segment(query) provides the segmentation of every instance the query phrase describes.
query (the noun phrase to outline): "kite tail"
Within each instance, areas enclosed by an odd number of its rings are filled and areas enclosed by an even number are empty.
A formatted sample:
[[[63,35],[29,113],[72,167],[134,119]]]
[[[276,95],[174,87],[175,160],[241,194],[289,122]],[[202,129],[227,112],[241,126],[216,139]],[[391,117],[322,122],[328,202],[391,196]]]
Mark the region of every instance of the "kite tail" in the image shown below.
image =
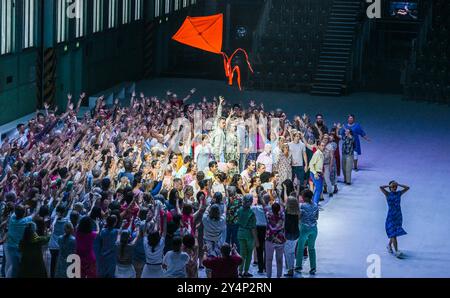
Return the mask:
[[[222,53],[224,64],[224,68],[226,77],[229,78],[231,74],[231,65],[229,57],[225,54],[227,53],[222,52],[221,55]]]
[[[234,53],[229,57],[223,52],[221,53],[223,57],[224,64],[225,74],[228,79],[228,82],[231,87],[233,85],[234,73],[237,73],[237,80],[239,88],[242,92],[241,81],[241,74],[240,67],[236,65],[233,69],[232,66],[232,61],[235,55],[239,52],[243,52],[245,56],[247,64],[251,72],[254,73],[254,71],[249,60],[248,54],[247,53],[244,49],[240,48],[237,48]]]
[[[242,52],[245,56],[247,64],[251,72],[254,73],[254,71],[249,60],[249,58],[248,54],[244,49],[240,48],[236,49],[234,53],[230,56],[229,60],[230,62],[230,64],[236,54],[239,52]]]
[[[242,91],[241,84],[241,75],[240,68],[239,66],[235,66],[232,71],[230,76],[229,77],[229,85],[231,86],[233,83],[234,74],[236,71],[237,75],[237,79],[239,90]]]

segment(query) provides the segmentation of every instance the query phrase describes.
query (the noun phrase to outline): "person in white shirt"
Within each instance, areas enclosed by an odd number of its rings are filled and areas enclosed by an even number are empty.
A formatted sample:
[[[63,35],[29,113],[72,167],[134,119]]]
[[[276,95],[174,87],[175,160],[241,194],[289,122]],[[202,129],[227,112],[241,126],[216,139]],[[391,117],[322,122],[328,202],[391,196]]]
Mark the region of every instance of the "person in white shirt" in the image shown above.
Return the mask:
[[[264,170],[267,172],[272,173],[273,169],[273,162],[272,149],[272,145],[270,144],[266,144],[265,147],[264,152],[263,152],[258,156],[257,163],[264,164],[266,169]]]
[[[289,148],[292,155],[292,172],[293,176],[292,178],[293,182],[297,177],[299,187],[300,186],[305,186],[305,173],[308,168],[308,160],[306,152],[306,147],[303,142],[300,141],[301,137],[300,133],[296,132],[293,138],[293,142],[289,143]]]
[[[18,124],[16,128],[17,130],[12,138],[10,143],[16,143],[18,148],[23,149],[28,143],[28,139],[27,137],[28,131],[25,126],[25,125],[21,123],[22,124]]]
[[[226,173],[220,172],[216,175],[216,178],[212,185],[212,192],[213,196],[215,193],[220,193],[224,196],[226,195],[224,182],[225,184],[227,177]]]
[[[247,189],[251,186],[250,185],[251,180],[255,175],[256,166],[255,161],[251,160],[250,159],[247,163],[247,167],[246,168],[241,174],[241,175],[243,182],[244,188]]]
[[[209,136],[205,135],[203,135],[201,144],[197,145],[195,149],[194,159],[197,165],[199,171],[207,171],[210,162],[212,161],[213,157],[213,153],[211,144],[209,142]]]
[[[169,251],[164,257],[163,262],[163,266],[166,270],[164,276],[168,278],[187,278],[186,266],[190,259],[189,255],[181,250],[182,244],[182,239],[179,237],[175,237],[173,240],[173,250]]]
[[[278,142],[277,146],[274,147],[272,151],[273,163],[273,165],[276,165],[278,163],[279,157],[282,152],[282,147],[285,143],[285,138],[282,136],[280,136]],[[277,170],[276,168],[275,170]]]
[[[160,210],[160,206],[159,204],[155,211],[156,219],[153,223],[153,228],[150,233],[146,234],[147,237],[143,240],[146,262],[145,266],[144,266],[141,278],[163,278],[162,262],[163,264],[163,256],[165,245],[165,241],[167,229],[167,218],[164,212],[164,226],[162,230],[162,235],[161,235],[158,227]]]

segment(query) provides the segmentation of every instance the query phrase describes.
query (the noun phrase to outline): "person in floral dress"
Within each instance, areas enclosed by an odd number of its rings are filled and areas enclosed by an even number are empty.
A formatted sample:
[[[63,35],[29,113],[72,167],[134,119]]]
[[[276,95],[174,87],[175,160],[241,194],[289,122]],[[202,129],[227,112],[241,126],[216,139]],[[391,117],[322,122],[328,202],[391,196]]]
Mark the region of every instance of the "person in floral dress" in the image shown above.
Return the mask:
[[[286,240],[284,229],[285,217],[284,211],[282,209],[280,204],[274,203],[272,206],[271,211],[270,209],[266,212],[267,222],[266,240],[265,244],[266,260],[266,269],[267,277],[270,278],[272,277],[272,264],[273,258],[274,252],[276,256],[277,272],[277,277],[281,279],[283,272],[283,262],[284,248]]]
[[[279,175],[279,179],[280,183],[292,178],[292,156],[289,149],[289,145],[285,143],[282,147],[282,152],[279,157],[276,166]]]

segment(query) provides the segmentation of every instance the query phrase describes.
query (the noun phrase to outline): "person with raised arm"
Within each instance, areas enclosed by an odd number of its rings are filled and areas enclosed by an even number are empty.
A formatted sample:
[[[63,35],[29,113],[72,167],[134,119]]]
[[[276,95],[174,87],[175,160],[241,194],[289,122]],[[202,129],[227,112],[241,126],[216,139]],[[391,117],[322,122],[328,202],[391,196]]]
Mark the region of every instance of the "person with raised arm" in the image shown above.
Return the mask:
[[[385,226],[387,236],[390,240],[388,244],[387,249],[389,253],[394,255],[399,258],[403,255],[400,250],[399,252],[397,238],[407,234],[402,226],[403,220],[401,206],[401,197],[410,190],[410,186],[402,185],[395,181],[390,181],[389,185],[381,186],[380,189],[385,196],[387,200],[388,208],[388,213]],[[398,186],[402,188],[402,190],[398,190]],[[394,248],[393,250],[392,245]]]
[[[146,230],[145,232],[144,247],[146,259],[146,263],[143,270],[141,278],[163,278],[162,262],[163,264],[163,256],[165,245],[165,240],[167,233],[167,213],[161,211],[161,204],[157,203],[155,206],[155,210],[153,213],[153,218],[150,217],[151,213],[149,211],[149,216]],[[161,212],[163,214],[163,225],[160,229],[160,216]]]
[[[224,97],[219,97],[219,104],[215,121],[213,130],[211,133],[211,142],[213,154],[215,158],[216,162],[221,162],[224,158],[223,154],[225,151],[226,137],[225,133],[226,125],[226,118],[222,117],[223,105],[225,101]]]
[[[19,245],[25,230],[28,224],[32,223],[35,215],[37,215],[42,203],[43,198],[45,197],[41,196],[37,203],[37,205],[34,209],[33,213],[26,217],[27,210],[28,208],[26,206],[19,204],[15,206],[13,215],[9,219],[7,229],[7,235],[6,242],[4,246],[6,261],[5,268],[6,278],[18,278],[20,260],[21,258],[21,253],[19,249]]]
[[[361,145],[360,141],[360,137],[364,138],[367,142],[371,141],[362,127],[359,123],[355,122],[356,120],[355,115],[350,115],[349,114],[348,119],[347,123],[343,125],[340,131],[341,138],[345,136],[345,131],[351,129],[355,144],[354,153],[354,170],[357,171],[359,170],[358,165],[359,156],[362,155]]]
[[[243,260],[239,254],[236,245],[231,246],[230,244],[226,243],[220,248],[221,256],[213,257],[208,256],[205,248],[205,253],[203,261],[203,265],[211,271],[211,278],[216,279],[234,279],[238,278],[238,267],[242,264]]]

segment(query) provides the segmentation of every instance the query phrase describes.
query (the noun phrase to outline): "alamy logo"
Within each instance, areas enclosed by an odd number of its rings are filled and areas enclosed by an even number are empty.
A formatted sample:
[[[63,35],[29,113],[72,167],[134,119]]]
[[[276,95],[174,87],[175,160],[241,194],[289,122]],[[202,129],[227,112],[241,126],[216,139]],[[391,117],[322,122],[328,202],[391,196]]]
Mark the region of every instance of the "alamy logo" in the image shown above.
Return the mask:
[[[381,278],[381,260],[380,256],[376,254],[371,254],[373,255],[369,255],[366,260],[369,265],[366,272],[368,278]]]
[[[369,19],[380,18],[381,18],[381,0],[366,0],[366,2],[370,4],[367,9],[367,15]]]
[[[82,14],[81,15],[82,5],[82,1],[78,0],[66,0],[67,4],[68,4],[67,7],[66,11],[67,15],[67,18],[72,19],[76,18],[79,19],[80,19]]]
[[[80,279],[81,277],[81,260],[79,256],[80,255],[74,254],[67,256],[67,260],[66,260],[69,265],[68,266],[66,272],[67,277],[73,279]]]

